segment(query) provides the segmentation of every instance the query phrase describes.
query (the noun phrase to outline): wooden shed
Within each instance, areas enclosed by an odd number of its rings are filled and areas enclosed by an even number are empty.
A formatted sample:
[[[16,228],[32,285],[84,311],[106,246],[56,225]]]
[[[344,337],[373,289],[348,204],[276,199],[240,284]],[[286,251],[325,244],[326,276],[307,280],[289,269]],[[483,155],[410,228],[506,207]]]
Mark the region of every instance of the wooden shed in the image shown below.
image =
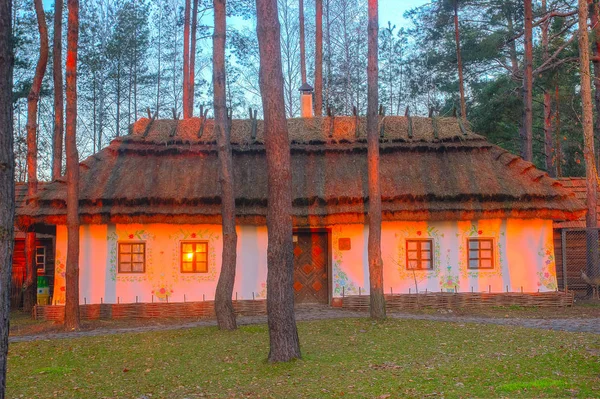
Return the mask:
[[[559,289],[563,290],[566,288],[575,292],[577,297],[584,297],[588,295],[588,284],[581,278],[581,270],[586,268],[587,256],[585,226],[586,228],[585,215],[576,220],[556,222],[554,224],[554,243],[557,273],[557,280]],[[578,199],[585,203],[586,197],[586,182],[585,177],[567,177],[559,179],[563,186],[573,191]],[[600,223],[600,206],[598,212]]]
[[[38,276],[45,276],[48,281],[50,289],[50,297],[53,294],[55,265],[55,229],[51,226],[45,226],[44,230],[36,235],[36,264],[38,272]],[[20,308],[23,303],[23,285],[26,278],[25,255],[25,233],[16,229],[13,255],[11,293],[11,309]],[[27,190],[26,184],[22,183],[17,183],[15,189],[16,204],[17,208],[24,205],[24,200]],[[39,183],[42,185],[46,183]]]

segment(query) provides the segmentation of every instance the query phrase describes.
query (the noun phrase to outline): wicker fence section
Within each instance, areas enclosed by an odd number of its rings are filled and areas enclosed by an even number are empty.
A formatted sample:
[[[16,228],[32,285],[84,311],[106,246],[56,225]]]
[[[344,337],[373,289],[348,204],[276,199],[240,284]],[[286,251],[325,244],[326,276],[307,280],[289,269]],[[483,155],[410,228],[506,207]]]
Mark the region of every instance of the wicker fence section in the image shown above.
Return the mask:
[[[408,309],[430,308],[435,309],[462,308],[472,308],[502,306],[552,307],[562,307],[573,306],[574,296],[572,292],[546,292],[544,293],[437,293],[415,294],[391,294],[385,295],[387,311],[394,311]],[[345,296],[341,304],[344,309],[359,311],[369,311],[369,296],[365,295]]]
[[[215,318],[214,301],[204,301],[202,302],[184,302],[168,303],[164,302],[154,303],[105,304],[96,304],[80,305],[80,316],[82,320],[99,319],[134,318]],[[259,315],[266,314],[266,300],[234,300],[233,303],[235,312],[240,315]],[[64,306],[60,305],[45,305],[34,307],[34,318],[38,320],[64,321]]]

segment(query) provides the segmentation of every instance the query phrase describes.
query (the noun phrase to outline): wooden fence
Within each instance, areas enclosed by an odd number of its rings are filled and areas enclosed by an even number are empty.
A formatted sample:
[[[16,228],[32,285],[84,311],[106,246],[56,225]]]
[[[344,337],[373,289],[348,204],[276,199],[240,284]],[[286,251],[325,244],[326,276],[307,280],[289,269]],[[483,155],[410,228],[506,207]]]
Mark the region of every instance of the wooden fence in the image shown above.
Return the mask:
[[[555,292],[538,293],[437,293],[415,294],[389,294],[385,295],[387,311],[399,311],[407,309],[419,309],[423,308],[436,309],[493,307],[499,306],[554,307],[565,307],[572,306],[574,301],[574,292]],[[85,320],[94,319],[135,318],[141,319],[150,318],[215,318],[214,301],[204,301],[202,302],[174,302],[115,304],[98,304],[80,305],[81,319]],[[266,315],[266,300],[234,300],[233,304],[237,315]],[[342,298],[335,298],[335,305],[339,306],[340,300],[342,309],[358,311],[369,311],[369,295],[355,295]],[[35,306],[33,313],[34,319],[43,320],[64,321],[64,306],[60,305]]]
[[[531,293],[437,293],[415,294],[385,294],[386,306],[387,311],[396,311],[406,309],[417,309],[424,308],[437,309],[460,308],[473,308],[501,306],[551,307],[563,307],[572,306],[574,301],[574,295],[571,291],[567,293],[555,291],[557,292]],[[342,308],[357,311],[369,311],[369,295],[356,295],[354,296],[347,296],[342,299]]]
[[[173,302],[114,304],[94,304],[80,305],[80,316],[82,320],[98,319],[137,318],[141,319],[150,318],[215,318],[214,301],[204,301],[202,302]],[[266,314],[266,300],[233,300],[234,311],[239,315],[259,315]],[[49,320],[62,322],[64,318],[65,307],[61,305],[46,305],[34,307],[33,315],[36,320]]]

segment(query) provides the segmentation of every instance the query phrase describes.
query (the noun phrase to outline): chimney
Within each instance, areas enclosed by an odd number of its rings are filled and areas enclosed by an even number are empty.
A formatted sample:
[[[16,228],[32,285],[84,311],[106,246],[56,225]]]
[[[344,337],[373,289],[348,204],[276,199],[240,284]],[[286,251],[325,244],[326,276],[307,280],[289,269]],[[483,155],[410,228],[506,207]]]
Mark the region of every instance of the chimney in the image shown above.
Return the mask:
[[[299,89],[300,93],[301,93],[300,97],[301,105],[301,118],[313,118],[313,88],[308,83],[304,83]]]

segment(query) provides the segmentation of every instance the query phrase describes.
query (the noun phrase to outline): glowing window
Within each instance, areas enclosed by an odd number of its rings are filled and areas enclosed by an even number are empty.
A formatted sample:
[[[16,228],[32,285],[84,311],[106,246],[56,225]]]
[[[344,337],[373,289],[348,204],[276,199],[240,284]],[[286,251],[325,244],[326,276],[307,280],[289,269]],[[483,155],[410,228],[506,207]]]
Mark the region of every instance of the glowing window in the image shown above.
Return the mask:
[[[429,270],[433,269],[433,254],[432,250],[433,246],[433,240],[426,240],[428,239],[420,240],[412,239],[410,240],[406,240],[406,265],[408,270]]]
[[[181,242],[181,273],[208,273],[208,241],[197,241],[195,242]]]
[[[145,273],[145,242],[127,242],[125,243],[118,243],[118,273]]]
[[[471,239],[468,239],[468,269],[493,269],[494,265],[494,260],[493,239],[487,238],[475,238]]]

